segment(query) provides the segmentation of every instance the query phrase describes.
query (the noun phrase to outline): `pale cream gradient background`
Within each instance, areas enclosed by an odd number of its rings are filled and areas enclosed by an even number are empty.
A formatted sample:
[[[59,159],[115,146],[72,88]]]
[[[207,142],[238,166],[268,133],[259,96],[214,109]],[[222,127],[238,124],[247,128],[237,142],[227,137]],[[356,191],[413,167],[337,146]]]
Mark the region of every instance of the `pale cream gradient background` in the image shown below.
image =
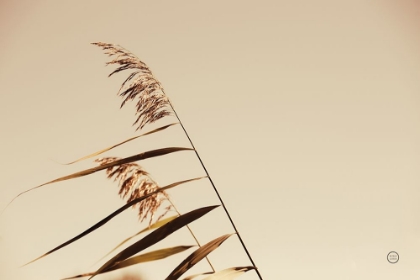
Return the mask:
[[[1,210],[19,192],[52,179],[92,166],[91,161],[73,166],[61,166],[53,161],[66,162],[135,135],[133,108],[118,109],[120,100],[115,96],[124,75],[106,79],[112,68],[104,66],[106,59],[101,50],[88,43],[98,41],[120,44],[135,53],[152,68],[177,110],[223,198],[264,279],[406,279],[419,279],[420,275],[420,58],[420,7],[417,1],[311,1],[126,1],[3,1],[0,5],[0,96],[1,166],[0,205]],[[82,231],[121,205],[115,185],[98,175],[48,186],[21,197],[0,217],[0,280],[57,279],[91,270],[94,262],[120,241],[143,227],[136,222],[135,212],[129,211],[82,240],[42,260],[21,269],[16,268]],[[162,185],[203,174],[193,153],[185,152],[141,162]],[[170,192],[181,211],[186,212],[198,206],[218,203],[207,180],[182,186]],[[123,156],[165,146],[189,145],[178,126],[163,133],[136,141],[109,154]],[[193,225],[202,243],[232,230],[219,208]],[[210,256],[217,269],[249,264],[236,239],[232,237]],[[129,271],[141,271],[145,279],[163,279],[189,252],[155,264],[137,266]],[[185,231],[169,237],[165,245],[194,244]],[[393,249],[400,254],[399,264],[389,264],[385,256]],[[257,279],[255,272],[250,272],[239,279]],[[190,273],[208,270],[203,263]],[[116,274],[96,278],[113,279]]]

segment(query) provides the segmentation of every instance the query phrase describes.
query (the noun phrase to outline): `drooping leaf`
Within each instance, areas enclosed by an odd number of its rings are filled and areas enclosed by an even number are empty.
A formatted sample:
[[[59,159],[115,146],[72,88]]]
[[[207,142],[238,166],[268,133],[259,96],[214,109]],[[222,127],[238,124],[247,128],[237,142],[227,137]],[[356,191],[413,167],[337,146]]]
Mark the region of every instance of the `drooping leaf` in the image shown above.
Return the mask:
[[[158,228],[173,220],[179,216],[173,216],[160,220],[148,227],[146,227],[137,233],[136,235],[138,235],[147,231]]]
[[[83,157],[71,162],[65,164],[63,165],[68,165],[96,156],[115,148],[128,142],[136,139],[140,137],[152,134],[163,130],[169,127],[174,125],[179,124],[178,122],[163,126],[143,134],[133,137],[121,142],[96,152]]]
[[[114,270],[122,268],[133,265],[138,263],[147,262],[153,261],[165,258],[175,254],[179,253],[188,249],[192,247],[195,247],[197,245],[192,245],[190,246],[179,246],[163,249],[158,250],[143,254],[138,256],[132,257],[118,263],[110,268],[110,270]]]
[[[28,192],[46,185],[58,182],[67,180],[81,177],[103,170],[108,168],[114,166],[122,164],[141,160],[154,157],[160,156],[171,153],[180,151],[193,150],[192,148],[176,147],[168,147],[170,148],[165,148],[148,151],[139,154],[114,161],[110,163],[91,168],[81,171],[65,176],[56,179],[42,184],[38,186],[34,187],[22,192],[15,197],[7,204],[5,208],[2,212],[3,213],[6,208],[16,199],[20,196]]]
[[[80,234],[69,240],[63,243],[37,258],[23,265],[25,266],[42,258],[68,245],[74,242],[99,228],[121,213],[137,203],[138,203],[156,193],[172,188],[181,184],[201,179],[206,177],[200,177],[187,180],[177,182],[161,188],[158,190],[145,196],[136,199],[126,204],[115,211],[88,229],[84,231]]]
[[[244,273],[248,272],[247,271],[255,269],[255,267],[251,266],[247,266],[245,267],[234,267],[222,270],[215,273],[203,279],[204,280],[232,280]]]
[[[154,231],[135,243],[131,245],[119,253],[108,261],[95,272],[89,279],[105,271],[111,267],[124,260],[153,245],[162,240],[174,232],[195,220],[199,219],[201,217],[219,206],[220,205],[210,206],[197,209],[182,215],[167,223]]]
[[[160,220],[145,228],[133,235],[127,238],[120,243],[108,253],[103,257],[99,260],[99,261],[105,258],[106,257],[118,248],[133,238],[145,232],[153,229],[158,228],[163,225],[176,218],[178,216],[172,216],[165,219]]]
[[[133,265],[141,263],[153,261],[162,259],[184,251],[195,246],[177,246],[175,247],[167,248],[158,250],[132,257],[120,262],[104,271],[102,273],[108,272],[127,267]],[[78,278],[83,277],[91,276],[95,274],[95,272],[90,272],[62,279],[63,280]]]
[[[190,255],[184,260],[167,276],[166,280],[175,280],[177,279],[193,266],[208,255],[210,253],[220,246],[224,241],[230,237],[230,236],[234,234],[227,234],[219,237],[209,242],[198,249]]]

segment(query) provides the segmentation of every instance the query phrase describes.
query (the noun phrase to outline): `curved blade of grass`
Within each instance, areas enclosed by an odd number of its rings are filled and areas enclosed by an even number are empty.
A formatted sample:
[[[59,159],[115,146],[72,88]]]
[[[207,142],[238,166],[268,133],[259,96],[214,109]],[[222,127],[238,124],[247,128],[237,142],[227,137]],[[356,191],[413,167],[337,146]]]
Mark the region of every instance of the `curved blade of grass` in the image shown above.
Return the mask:
[[[121,142],[96,152],[83,157],[71,162],[63,164],[66,165],[70,165],[81,161],[101,154],[115,148],[128,142],[136,139],[140,137],[152,134],[163,130],[169,127],[180,123],[178,122],[163,126],[143,134],[133,137]]]
[[[165,148],[148,151],[132,156],[128,157],[105,164],[84,170],[65,176],[56,179],[42,184],[38,186],[29,189],[20,193],[11,200],[2,211],[2,214],[6,208],[16,199],[20,196],[28,192],[46,185],[58,182],[67,180],[81,177],[103,170],[113,166],[119,165],[132,162],[154,157],[160,156],[171,153],[180,151],[195,150],[191,148],[177,147],[168,147],[170,148]]]
[[[156,222],[148,227],[147,227],[133,235],[127,238],[120,243],[103,257],[99,260],[98,259],[98,263],[100,261],[109,255],[114,251],[127,242],[133,238],[145,232],[153,229],[158,228],[163,225],[176,218],[178,216],[172,216],[165,219],[160,220]]]
[[[174,247],[168,248],[158,250],[132,257],[120,262],[104,271],[101,273],[104,273],[123,268],[133,265],[141,263],[153,261],[163,259],[170,256],[184,251],[195,246],[178,246]],[[89,272],[91,273],[86,273],[62,279],[65,280],[77,278],[91,276],[96,272]]]
[[[89,279],[105,271],[111,267],[124,260],[153,245],[162,240],[174,232],[195,220],[199,219],[204,215],[216,208],[220,205],[216,205],[214,206],[210,206],[197,209],[182,215],[162,226],[122,251],[108,261],[95,272]]]
[[[255,269],[255,267],[251,266],[247,266],[245,267],[234,267],[222,270],[215,273],[203,279],[204,280],[232,280],[242,274],[247,272],[247,271]]]
[[[177,279],[193,266],[208,255],[210,253],[220,246],[225,240],[235,233],[227,234],[219,237],[209,242],[198,249],[190,255],[184,260],[167,276],[166,280],[175,280]]]
[[[158,228],[173,220],[178,217],[178,215],[174,215],[176,216],[173,216],[160,220],[148,227],[146,227],[142,230],[137,233],[136,235],[138,235],[147,231]]]
[[[105,224],[125,210],[147,198],[157,193],[174,187],[181,184],[201,179],[206,177],[200,177],[173,183],[142,197],[135,199],[121,207],[97,223],[73,238],[65,242],[33,260],[23,265],[25,266],[42,258],[68,245],[74,242],[104,225]]]

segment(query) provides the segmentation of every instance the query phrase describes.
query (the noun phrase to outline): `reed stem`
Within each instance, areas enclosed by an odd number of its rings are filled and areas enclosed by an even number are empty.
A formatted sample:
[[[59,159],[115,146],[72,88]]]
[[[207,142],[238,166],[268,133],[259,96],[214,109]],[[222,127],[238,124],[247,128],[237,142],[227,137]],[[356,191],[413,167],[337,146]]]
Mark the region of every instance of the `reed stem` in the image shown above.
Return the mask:
[[[178,115],[175,110],[174,107],[170,101],[169,100],[169,104],[171,108],[179,122],[185,134],[189,141],[191,146],[194,150],[194,151],[210,182],[223,208],[232,226],[235,231],[242,246],[250,261],[255,268],[255,270],[260,280],[264,280],[263,279],[250,254],[246,246],[241,237],[239,232],[236,227],[223,201],[205,166],[195,147],[184,126]]]
[[[189,225],[186,225],[187,228],[191,234],[195,241],[197,245],[201,248],[201,245],[193,232]],[[178,215],[182,215],[181,214],[176,207],[167,194],[166,197],[174,209],[177,213]],[[213,266],[208,257],[207,255],[206,257],[205,257],[207,261],[213,272],[214,274],[215,272],[215,270]]]

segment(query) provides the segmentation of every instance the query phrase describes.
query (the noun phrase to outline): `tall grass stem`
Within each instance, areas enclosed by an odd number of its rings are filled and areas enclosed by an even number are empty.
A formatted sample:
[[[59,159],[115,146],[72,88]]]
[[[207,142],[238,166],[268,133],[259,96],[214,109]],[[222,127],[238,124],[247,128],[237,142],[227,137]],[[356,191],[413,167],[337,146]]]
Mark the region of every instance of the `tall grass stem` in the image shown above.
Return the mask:
[[[232,226],[236,233],[241,244],[251,263],[255,268],[255,270],[260,280],[264,280],[263,279],[250,254],[247,248],[240,235],[240,234],[235,225],[217,189],[211,178],[211,177],[206,168],[191,139],[177,113],[174,108],[174,107],[170,101],[169,100],[169,104],[171,108],[179,122],[185,134],[189,141],[192,148],[193,148],[196,155],[212,186],[225,212]]]

